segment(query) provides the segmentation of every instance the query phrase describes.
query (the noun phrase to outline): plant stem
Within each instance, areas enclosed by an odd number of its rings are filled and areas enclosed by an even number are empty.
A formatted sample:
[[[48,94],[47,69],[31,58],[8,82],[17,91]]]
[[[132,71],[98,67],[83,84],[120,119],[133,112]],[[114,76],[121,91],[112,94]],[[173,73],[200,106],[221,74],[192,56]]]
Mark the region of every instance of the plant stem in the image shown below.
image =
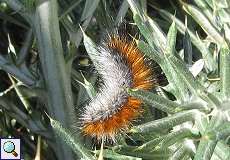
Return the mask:
[[[34,27],[38,46],[40,62],[41,62],[43,74],[45,79],[46,89],[46,95],[44,95],[46,99],[47,107],[48,111],[51,116],[62,124],[67,127],[70,124],[76,123],[72,95],[70,81],[70,77],[68,77],[68,73],[63,55],[63,51],[60,34],[56,0],[41,0],[36,7],[36,12],[34,21],[33,26]],[[66,159],[70,160],[74,159],[73,153],[69,147],[57,136],[55,136],[56,141],[56,145],[55,147],[58,159]],[[76,131],[73,132],[76,133]]]

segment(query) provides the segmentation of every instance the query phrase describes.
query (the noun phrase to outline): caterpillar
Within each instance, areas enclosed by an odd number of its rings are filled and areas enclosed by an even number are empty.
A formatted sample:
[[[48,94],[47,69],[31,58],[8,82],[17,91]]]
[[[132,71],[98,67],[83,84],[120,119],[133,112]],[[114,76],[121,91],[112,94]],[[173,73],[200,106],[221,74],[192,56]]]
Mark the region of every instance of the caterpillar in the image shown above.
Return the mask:
[[[94,57],[98,63],[96,69],[102,79],[103,83],[100,88],[95,98],[90,101],[84,108],[81,117],[83,127],[83,131],[85,135],[90,135],[95,138],[99,140],[104,139],[110,139],[114,140],[116,134],[123,133],[129,129],[132,125],[132,121],[136,119],[141,115],[143,110],[142,105],[143,102],[136,98],[128,95],[125,88],[140,89],[148,90],[154,85],[154,79],[152,76],[152,68],[148,64],[146,56],[136,47],[136,43],[127,36],[121,36],[118,34],[116,34],[107,41],[99,45],[97,49],[101,54]]]

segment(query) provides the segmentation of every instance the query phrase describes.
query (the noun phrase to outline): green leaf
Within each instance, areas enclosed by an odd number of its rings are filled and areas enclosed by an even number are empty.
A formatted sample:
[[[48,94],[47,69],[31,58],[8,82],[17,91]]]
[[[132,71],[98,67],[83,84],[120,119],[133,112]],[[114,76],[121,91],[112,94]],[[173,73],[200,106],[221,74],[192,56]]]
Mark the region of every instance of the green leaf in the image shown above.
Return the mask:
[[[225,9],[221,9],[217,11],[218,14],[220,18],[222,23],[229,23],[230,21],[230,16],[228,12],[228,11],[225,10]]]
[[[71,13],[73,9],[77,7],[83,0],[77,0],[79,1],[74,2],[76,1],[73,2],[61,12],[59,16],[59,20],[61,20],[66,17],[69,13]]]
[[[35,6],[38,1],[39,0],[19,0],[20,2],[24,4],[26,9],[34,11],[35,10]]]
[[[124,0],[120,6],[120,7],[115,20],[116,24],[120,24],[124,18],[125,15],[129,8],[128,2],[125,0]]]
[[[54,130],[72,149],[78,156],[84,159],[94,159],[94,158],[88,151],[85,147],[85,146],[81,144],[81,142],[77,139],[76,138],[70,131],[57,121],[49,117],[51,124],[51,125]]]
[[[146,159],[168,159],[168,157],[172,155],[173,151],[170,149],[166,149],[161,151],[151,152],[149,151],[151,150],[137,150],[137,147],[134,146],[120,145],[118,146],[113,147],[113,151],[118,153],[121,154],[137,157],[143,158]]]
[[[217,143],[217,141],[213,141],[201,140],[199,144],[195,155],[194,160],[210,160],[213,154],[215,147]]]
[[[206,128],[208,124],[208,120],[206,114],[202,113],[198,115],[195,120],[195,124],[197,128],[198,128],[201,135],[204,135]]]
[[[214,41],[214,43],[216,43],[220,45],[222,45],[223,41],[223,37],[222,39],[221,35],[218,30],[210,21],[198,8],[192,5],[190,5],[186,3],[185,3],[181,0],[180,1],[180,2],[183,6],[183,9],[193,17],[193,18],[204,30]]]
[[[166,49],[169,54],[175,54],[176,38],[177,34],[177,30],[175,21],[173,21],[173,22],[169,29],[167,36]]]
[[[196,115],[200,112],[196,110],[191,110],[189,111],[182,111],[172,115],[172,116],[167,117],[163,118],[150,122],[136,126],[133,127],[130,131],[130,132],[139,133],[147,133],[157,131],[167,130],[173,127],[183,123],[186,122],[195,120]]]
[[[200,10],[201,8],[202,10],[212,23],[213,24],[216,26],[218,26],[218,24],[215,24],[214,19],[213,12],[211,8],[208,4],[209,3],[205,2],[205,0],[195,0],[195,3],[199,6]]]
[[[163,58],[163,53],[158,52],[158,51],[153,48],[148,44],[147,45],[144,41],[140,40],[136,40],[137,47],[148,56],[160,65],[162,65],[164,57]]]
[[[138,27],[142,34],[151,46],[158,51],[159,51],[159,49],[164,47],[166,43],[166,38],[164,33],[155,21],[154,21],[149,17],[148,16],[141,5],[140,1],[136,0],[128,0],[130,7],[133,13],[133,18]]]
[[[167,113],[172,113],[176,111],[176,108],[180,105],[172,101],[158,95],[145,90],[141,90],[139,89],[137,90],[127,89],[127,91],[130,95],[135,97],[139,99],[153,107],[163,111]]]
[[[83,39],[84,45],[88,54],[89,55],[91,60],[92,60],[94,65],[96,69],[100,67],[99,62],[96,62],[98,61],[94,58],[100,56],[100,53],[98,49],[97,50],[97,46],[91,39],[91,38],[86,35],[82,29],[83,35]]]
[[[137,150],[143,150],[144,148],[144,150],[148,149],[151,150],[152,149],[160,143],[166,136],[161,136],[163,137],[156,138],[147,142],[148,143],[145,143],[136,149]]]
[[[189,110],[194,109],[203,110],[209,112],[210,110],[207,106],[207,104],[205,103],[197,102],[193,102],[189,103],[185,102],[178,107],[178,111],[185,110]]]
[[[220,126],[213,128],[213,130],[209,132],[207,132],[204,136],[203,135],[204,139],[213,140],[225,140],[228,136],[229,138],[230,134],[229,122],[224,122],[226,123],[222,123],[221,126]]]
[[[112,160],[141,160],[141,158],[134,157],[130,156],[126,156],[126,155],[119,154],[113,151],[108,149],[104,149],[103,152],[103,156],[104,158],[108,158]],[[100,150],[95,150],[97,151],[92,151],[97,155],[101,154],[100,153]]]
[[[138,27],[140,31],[147,41],[150,46],[159,52],[160,50],[159,43],[157,43],[157,40],[155,35],[154,37],[154,32],[151,32],[151,29],[146,26],[149,24],[145,24],[148,22],[142,20],[140,16],[139,15],[134,13],[133,16],[133,18]]]
[[[82,32],[80,28],[80,27],[76,29],[76,25],[82,24],[81,25],[81,27],[85,29],[86,28],[87,28],[91,20],[92,15],[93,17],[94,12],[98,5],[99,1],[100,0],[93,0],[95,1],[89,0],[85,0],[85,5],[82,11],[81,12],[81,16],[82,17],[78,18],[77,24],[73,24],[72,21],[67,18],[62,18],[61,16],[62,20],[61,21],[68,33],[72,42],[73,43],[74,43],[77,48],[79,46],[82,39]],[[74,5],[78,5],[77,1]],[[73,8],[72,9],[71,5],[69,9],[72,10]],[[68,10],[67,12],[69,12]]]
[[[172,133],[170,133],[167,135],[165,137],[153,150],[161,150],[166,148],[174,144],[187,137],[194,136],[190,130],[191,129],[184,128],[177,131],[173,131]]]
[[[9,15],[5,13],[0,11],[0,18],[12,23],[19,26],[24,28],[28,28],[28,26],[24,24],[24,23],[17,19],[16,19],[11,16],[9,16]]]
[[[22,46],[18,55],[18,59],[16,61],[17,66],[20,66],[24,62],[28,55],[30,47],[32,46],[32,43],[34,39],[33,39],[34,37],[32,29],[29,29],[26,35],[26,37],[23,43],[23,46]]]
[[[188,87],[192,93],[198,97],[199,97],[206,101],[206,102],[210,102],[214,107],[218,108],[222,105],[221,104],[217,98],[213,95],[205,90],[204,86],[202,86],[199,82],[191,73],[186,67],[182,60],[178,58],[177,59],[174,55],[170,55],[168,58],[172,66],[177,73],[179,75],[177,76],[181,78]]]
[[[184,55],[184,60],[187,65],[191,66],[192,64],[192,56],[193,52],[192,51],[192,47],[190,38],[187,28],[186,28],[184,37],[183,41]]]
[[[203,43],[197,35],[190,29],[186,27],[184,23],[169,12],[165,10],[160,9],[159,12],[163,18],[164,17],[167,21],[171,22],[174,21],[176,22],[176,26],[179,32],[182,32],[180,33],[185,34],[185,30],[187,30],[190,36],[192,42],[199,50],[202,54],[203,57],[206,57],[204,58],[203,58],[207,67],[208,69],[212,71],[212,70],[216,69],[216,62],[214,61],[211,53],[207,47],[205,43]]]
[[[191,147],[195,144],[191,144],[191,140],[185,140],[185,142],[180,146],[179,147],[170,158],[169,160],[180,160],[185,159],[183,160],[192,159],[191,156],[193,152],[192,149],[194,147]]]
[[[229,145],[227,144],[225,143],[227,142],[222,141],[218,141],[217,145],[216,146],[214,151],[217,156],[221,159],[225,160],[229,159],[230,153],[229,149]]]
[[[84,83],[81,82],[77,80],[81,85],[83,85],[86,90],[88,94],[91,99],[95,99],[96,97],[96,92],[97,94],[96,90],[95,90],[93,85],[89,82],[87,80],[83,75],[84,74],[82,74],[84,82]]]
[[[221,48],[220,57],[220,87],[221,87],[220,90],[222,95],[224,99],[229,99],[230,97],[230,79],[229,81],[230,77],[230,71],[229,73],[230,67],[230,51],[228,45],[225,43],[224,43]]]
[[[206,125],[205,134],[212,132],[217,129],[218,130],[222,130],[223,128],[222,129],[223,124],[224,124],[229,121],[228,120],[228,119],[225,113],[221,111],[217,110],[218,111],[214,110],[212,116],[212,117],[208,124]]]
[[[27,86],[32,88],[36,86],[36,82],[35,78],[31,75],[28,75],[23,72],[20,68],[15,66],[15,65],[12,64],[8,61],[1,55],[0,56],[0,68],[13,76],[22,82],[27,85]]]
[[[141,50],[142,51],[147,55],[158,63],[161,67],[161,68],[166,76],[168,80],[170,85],[172,86],[172,90],[170,90],[179,101],[182,101],[188,99],[188,92],[187,88],[184,84],[178,77],[174,70],[171,66],[168,60],[163,57],[163,54],[161,54],[154,49],[149,45],[142,41],[136,41],[137,45]]]

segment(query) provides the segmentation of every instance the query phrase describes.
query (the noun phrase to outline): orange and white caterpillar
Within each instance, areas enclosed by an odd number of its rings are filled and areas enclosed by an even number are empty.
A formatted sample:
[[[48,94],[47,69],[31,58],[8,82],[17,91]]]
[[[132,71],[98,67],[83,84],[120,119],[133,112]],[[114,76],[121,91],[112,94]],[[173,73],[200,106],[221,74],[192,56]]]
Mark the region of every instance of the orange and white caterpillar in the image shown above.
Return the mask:
[[[153,84],[154,80],[152,76],[152,70],[147,63],[145,55],[136,47],[135,41],[128,40],[129,38],[122,36],[115,35],[111,38],[98,46],[97,49],[100,53],[100,55],[95,55],[94,60],[98,61],[97,62],[97,70],[102,79],[103,83],[96,96],[94,100],[93,98],[85,107],[81,116],[82,121],[83,125],[83,130],[86,135],[90,135],[98,139],[115,139],[115,135],[121,133],[130,129],[133,120],[140,116],[142,109],[142,101],[128,95],[125,88],[142,89],[146,90],[150,88]]]

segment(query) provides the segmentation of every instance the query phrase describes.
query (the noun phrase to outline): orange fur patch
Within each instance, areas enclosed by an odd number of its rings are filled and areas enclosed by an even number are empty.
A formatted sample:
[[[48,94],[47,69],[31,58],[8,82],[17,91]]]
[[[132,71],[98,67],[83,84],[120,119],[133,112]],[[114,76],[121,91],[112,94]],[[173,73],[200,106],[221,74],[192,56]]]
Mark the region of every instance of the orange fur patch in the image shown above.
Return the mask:
[[[142,106],[142,101],[128,95],[127,101],[123,105],[120,110],[107,120],[102,122],[101,121],[97,121],[90,123],[85,124],[83,128],[86,135],[90,134],[98,139],[106,138],[110,138],[114,139],[115,135],[120,131],[129,129],[131,125],[131,121],[137,118],[141,114]],[[137,48],[135,42],[127,40],[128,39],[121,40],[119,36],[116,36],[107,46],[112,49],[116,49],[127,61],[129,67],[131,68],[133,81],[132,89],[142,89],[147,90],[152,86],[154,82],[151,78],[151,68],[146,65],[145,58],[144,54]]]

